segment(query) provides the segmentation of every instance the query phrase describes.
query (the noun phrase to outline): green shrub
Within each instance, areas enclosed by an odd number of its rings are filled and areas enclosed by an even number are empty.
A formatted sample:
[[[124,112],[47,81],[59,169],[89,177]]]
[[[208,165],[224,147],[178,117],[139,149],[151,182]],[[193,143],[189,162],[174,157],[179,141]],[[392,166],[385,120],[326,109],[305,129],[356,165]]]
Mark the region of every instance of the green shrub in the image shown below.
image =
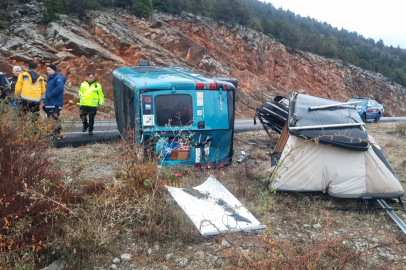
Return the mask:
[[[132,0],[132,8],[135,15],[139,17],[148,17],[152,15],[153,9],[152,0]]]
[[[3,30],[8,28],[9,27],[8,23],[4,21],[0,21],[0,30]]]

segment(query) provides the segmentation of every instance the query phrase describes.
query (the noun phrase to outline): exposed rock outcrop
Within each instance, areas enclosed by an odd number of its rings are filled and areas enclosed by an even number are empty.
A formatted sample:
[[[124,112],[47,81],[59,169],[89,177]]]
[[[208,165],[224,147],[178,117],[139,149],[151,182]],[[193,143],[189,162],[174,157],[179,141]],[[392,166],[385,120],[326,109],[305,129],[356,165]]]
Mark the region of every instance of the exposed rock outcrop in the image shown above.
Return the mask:
[[[265,101],[278,94],[290,95],[293,91],[343,101],[347,100],[355,96],[363,96],[373,98],[384,105],[386,113],[398,116],[406,115],[405,99],[406,89],[379,74],[363,70],[351,65],[344,65],[339,61],[324,58],[313,54],[288,50],[281,44],[263,34],[238,25],[217,22],[188,13],[183,13],[178,16],[156,13],[146,21],[123,12],[111,11],[91,11],[86,18],[79,20],[72,16],[61,15],[59,20],[46,26],[38,24],[38,16],[45,8],[39,4],[33,9],[27,9],[23,7],[9,13],[10,27],[0,33],[0,62],[1,70],[11,76],[11,65],[20,65],[26,67],[29,62],[34,60],[41,64],[38,72],[45,74],[46,63],[54,63],[67,78],[67,105],[76,103],[76,93],[87,72],[95,72],[98,80],[102,85],[109,102],[104,113],[113,114],[111,76],[113,70],[120,67],[137,65],[139,59],[149,59],[151,64],[165,66],[174,64],[187,66],[196,72],[216,76],[232,76],[239,80],[237,111],[238,116],[252,117],[256,108]]]

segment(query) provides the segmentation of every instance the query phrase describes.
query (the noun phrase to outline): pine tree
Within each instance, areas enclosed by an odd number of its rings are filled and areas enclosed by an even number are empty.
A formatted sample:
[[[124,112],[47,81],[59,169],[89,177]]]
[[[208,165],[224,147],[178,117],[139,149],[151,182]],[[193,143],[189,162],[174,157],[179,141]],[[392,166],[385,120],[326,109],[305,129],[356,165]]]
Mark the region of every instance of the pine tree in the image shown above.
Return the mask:
[[[51,0],[45,0],[43,1],[46,7],[46,11],[43,14],[42,21],[46,23],[53,21],[57,19],[57,14],[64,13],[65,11],[65,6],[63,1],[61,0],[55,0],[57,1]]]
[[[135,15],[139,17],[148,17],[152,15],[153,9],[152,0],[132,0],[132,8]]]
[[[376,46],[380,49],[381,49],[385,46],[383,41],[382,40],[381,38],[377,43],[376,41]]]

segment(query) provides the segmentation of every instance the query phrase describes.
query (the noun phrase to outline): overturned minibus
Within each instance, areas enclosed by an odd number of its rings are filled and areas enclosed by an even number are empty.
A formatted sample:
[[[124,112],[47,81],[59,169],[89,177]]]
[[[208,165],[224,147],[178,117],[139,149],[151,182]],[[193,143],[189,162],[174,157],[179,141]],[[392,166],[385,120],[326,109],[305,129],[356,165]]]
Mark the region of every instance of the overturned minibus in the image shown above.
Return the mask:
[[[160,67],[156,66],[149,66],[147,61],[140,61],[140,66],[120,68],[113,71],[113,89],[115,112],[118,130],[122,136],[127,130],[134,131],[135,142],[144,149],[144,154],[149,153],[155,155],[161,165],[173,165],[182,164],[200,167],[204,164],[211,164],[223,167],[228,165],[232,162],[235,106],[235,92],[239,82],[232,78],[206,77],[200,74],[191,72],[188,68],[181,66]]]

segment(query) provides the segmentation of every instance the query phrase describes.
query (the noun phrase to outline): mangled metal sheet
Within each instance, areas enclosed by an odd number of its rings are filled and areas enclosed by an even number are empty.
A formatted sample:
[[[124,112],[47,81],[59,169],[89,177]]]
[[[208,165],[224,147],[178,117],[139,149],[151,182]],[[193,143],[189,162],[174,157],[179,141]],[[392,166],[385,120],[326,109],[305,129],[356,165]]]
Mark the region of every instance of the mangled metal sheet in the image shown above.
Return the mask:
[[[216,178],[210,176],[204,183],[196,187],[191,187],[177,188],[166,186],[167,189],[178,204],[189,217],[203,236],[219,234],[220,232],[243,231],[262,229],[267,226],[261,224]]]

